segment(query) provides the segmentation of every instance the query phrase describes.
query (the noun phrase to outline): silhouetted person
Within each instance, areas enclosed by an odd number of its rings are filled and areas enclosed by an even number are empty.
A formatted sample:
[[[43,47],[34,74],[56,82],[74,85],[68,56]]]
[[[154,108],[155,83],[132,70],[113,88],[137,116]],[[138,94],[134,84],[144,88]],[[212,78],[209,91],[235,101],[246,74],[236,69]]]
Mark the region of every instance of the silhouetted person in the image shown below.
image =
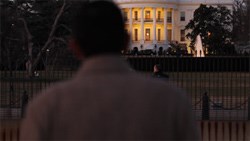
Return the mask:
[[[22,97],[21,110],[22,110],[21,113],[22,118],[23,117],[25,113],[27,104],[28,104],[29,98],[28,93],[27,95],[27,91],[24,91]]]
[[[137,139],[158,140],[194,140],[198,138],[198,135],[195,122],[192,115],[191,107],[185,94],[178,89],[164,82],[151,78],[146,78],[132,71],[120,55],[120,51],[127,47],[128,41],[128,36],[125,31],[124,27],[124,23],[120,9],[112,2],[102,1],[96,1],[92,2],[85,2],[78,11],[74,22],[73,33],[73,38],[70,43],[70,46],[74,52],[83,63],[79,70],[73,79],[66,82],[62,82],[58,84],[38,95],[34,101],[30,102],[26,117],[23,122],[21,130],[21,139],[42,140],[122,140],[133,140]]]
[[[160,56],[163,55],[163,47],[160,47],[158,51],[158,55]]]
[[[155,64],[153,70],[153,77],[160,78],[168,78],[170,77],[162,72],[162,68],[160,64]]]
[[[206,91],[203,95],[202,100],[202,120],[209,120],[209,109],[210,111],[209,104],[209,95],[208,97],[207,93]]]
[[[137,47],[134,47],[132,51],[132,55],[138,55],[139,53],[139,51]]]

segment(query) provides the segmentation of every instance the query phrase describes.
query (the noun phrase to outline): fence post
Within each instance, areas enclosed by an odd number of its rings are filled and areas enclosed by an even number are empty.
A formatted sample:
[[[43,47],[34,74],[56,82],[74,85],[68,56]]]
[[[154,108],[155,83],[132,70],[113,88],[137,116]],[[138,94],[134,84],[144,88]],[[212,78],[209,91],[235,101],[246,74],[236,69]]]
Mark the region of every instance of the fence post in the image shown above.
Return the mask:
[[[29,100],[29,95],[28,97],[27,91],[24,91],[22,97],[21,111],[21,117],[24,117],[25,112],[26,108],[27,105]]]
[[[207,92],[205,92],[202,98],[202,120],[209,120],[209,95],[208,97]]]
[[[248,96],[248,120],[250,120],[250,96]]]
[[[248,93],[248,120],[250,120],[250,97]],[[248,58],[248,70],[246,71],[250,72],[250,55]]]

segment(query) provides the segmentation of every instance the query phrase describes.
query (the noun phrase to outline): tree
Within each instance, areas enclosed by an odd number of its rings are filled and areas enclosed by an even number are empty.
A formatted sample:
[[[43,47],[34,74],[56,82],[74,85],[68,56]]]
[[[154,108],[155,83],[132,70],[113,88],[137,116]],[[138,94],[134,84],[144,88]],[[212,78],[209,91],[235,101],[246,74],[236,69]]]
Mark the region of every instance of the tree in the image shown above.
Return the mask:
[[[234,0],[233,13],[233,38],[234,42],[242,44],[248,44],[248,43],[250,40],[250,18],[249,20],[250,14],[250,1],[244,0]]]
[[[216,6],[218,7],[209,6],[201,4],[199,8],[195,10],[193,19],[186,25],[185,30],[191,31],[186,35],[191,41],[190,47],[194,49],[195,39],[199,34],[202,38],[203,45],[206,49],[206,51],[210,54],[222,55],[223,54],[229,54],[231,50],[232,44],[231,46],[232,36],[232,16],[231,11],[227,8],[223,6]]]
[[[71,32],[70,25],[71,18],[74,10],[78,2],[74,1],[62,0],[2,0],[1,3],[1,26],[1,46],[1,60],[9,60],[5,58],[9,58],[13,61],[1,61],[2,68],[6,68],[6,66],[12,66],[15,61],[19,59],[22,64],[28,61],[30,61],[28,69],[29,76],[33,76],[33,71],[37,69],[39,63],[42,61],[45,67],[48,62],[48,57],[52,59],[57,59],[55,54],[48,56],[48,51],[58,52],[63,49],[66,50],[67,40]],[[8,71],[14,67],[7,67]],[[13,55],[7,55],[9,51]],[[18,56],[14,55],[13,54],[19,54],[19,58]],[[13,40],[17,41],[14,44]],[[9,43],[13,43],[10,45]]]
[[[248,0],[244,0],[246,5],[246,10],[247,10],[246,14],[247,12],[246,16],[247,14],[246,18],[247,16],[246,21],[246,27],[247,31],[248,35],[247,33],[248,37],[248,42],[250,42],[250,17],[249,19],[250,15],[250,1]]]
[[[16,67],[19,65],[14,63],[20,62],[21,55],[23,52],[22,47],[19,47],[23,45],[22,38],[22,31],[20,31],[20,26],[17,21],[16,19],[17,15],[15,6],[12,1],[4,0],[2,1],[1,2],[1,24],[0,28],[1,34],[0,33],[1,39],[1,50],[0,48],[1,54],[1,68],[4,68],[10,70],[16,66]],[[16,64],[14,65],[11,64]]]

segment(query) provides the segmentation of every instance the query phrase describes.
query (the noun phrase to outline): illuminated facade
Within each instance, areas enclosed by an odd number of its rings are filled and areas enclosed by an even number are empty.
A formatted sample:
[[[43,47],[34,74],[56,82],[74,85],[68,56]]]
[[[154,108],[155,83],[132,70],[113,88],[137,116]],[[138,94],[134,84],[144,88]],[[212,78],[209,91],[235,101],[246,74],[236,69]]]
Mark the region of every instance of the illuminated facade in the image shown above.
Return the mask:
[[[189,41],[185,38],[186,32],[184,29],[187,24],[193,17],[194,10],[198,8],[201,3],[211,5],[218,5],[218,4],[226,6],[231,9],[234,0],[113,0],[118,4],[122,10],[126,21],[126,29],[131,37],[130,45],[130,49],[136,47],[140,50],[151,49],[158,50],[161,46],[164,49],[168,49],[170,41],[177,41],[184,45],[188,45]]]

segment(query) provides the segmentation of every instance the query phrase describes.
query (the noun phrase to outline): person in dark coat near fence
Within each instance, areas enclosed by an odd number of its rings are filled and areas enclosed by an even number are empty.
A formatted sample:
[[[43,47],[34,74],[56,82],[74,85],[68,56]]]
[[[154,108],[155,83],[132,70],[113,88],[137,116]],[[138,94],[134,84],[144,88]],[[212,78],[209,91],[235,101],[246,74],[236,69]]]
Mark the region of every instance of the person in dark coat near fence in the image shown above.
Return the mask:
[[[65,82],[61,82],[44,91],[31,101],[21,127],[21,140],[189,140],[199,140],[199,134],[197,130],[197,125],[192,114],[191,105],[186,96],[182,91],[165,82],[160,81],[156,79],[144,77],[131,70],[125,59],[120,56],[120,52],[126,48],[128,44],[128,36],[124,28],[125,27],[122,15],[120,9],[111,1],[87,1],[80,5],[80,8],[77,12],[73,28],[73,36],[69,46],[83,63],[74,78]]]
[[[209,120],[209,117],[210,105],[209,97],[206,91],[203,95],[202,100],[202,120]]]
[[[21,110],[21,116],[23,117],[25,113],[29,99],[29,97],[26,90],[25,92],[24,90],[22,97]]]
[[[160,64],[155,64],[153,68],[153,77],[160,78],[169,78],[169,76],[168,75],[163,73],[162,68]]]

